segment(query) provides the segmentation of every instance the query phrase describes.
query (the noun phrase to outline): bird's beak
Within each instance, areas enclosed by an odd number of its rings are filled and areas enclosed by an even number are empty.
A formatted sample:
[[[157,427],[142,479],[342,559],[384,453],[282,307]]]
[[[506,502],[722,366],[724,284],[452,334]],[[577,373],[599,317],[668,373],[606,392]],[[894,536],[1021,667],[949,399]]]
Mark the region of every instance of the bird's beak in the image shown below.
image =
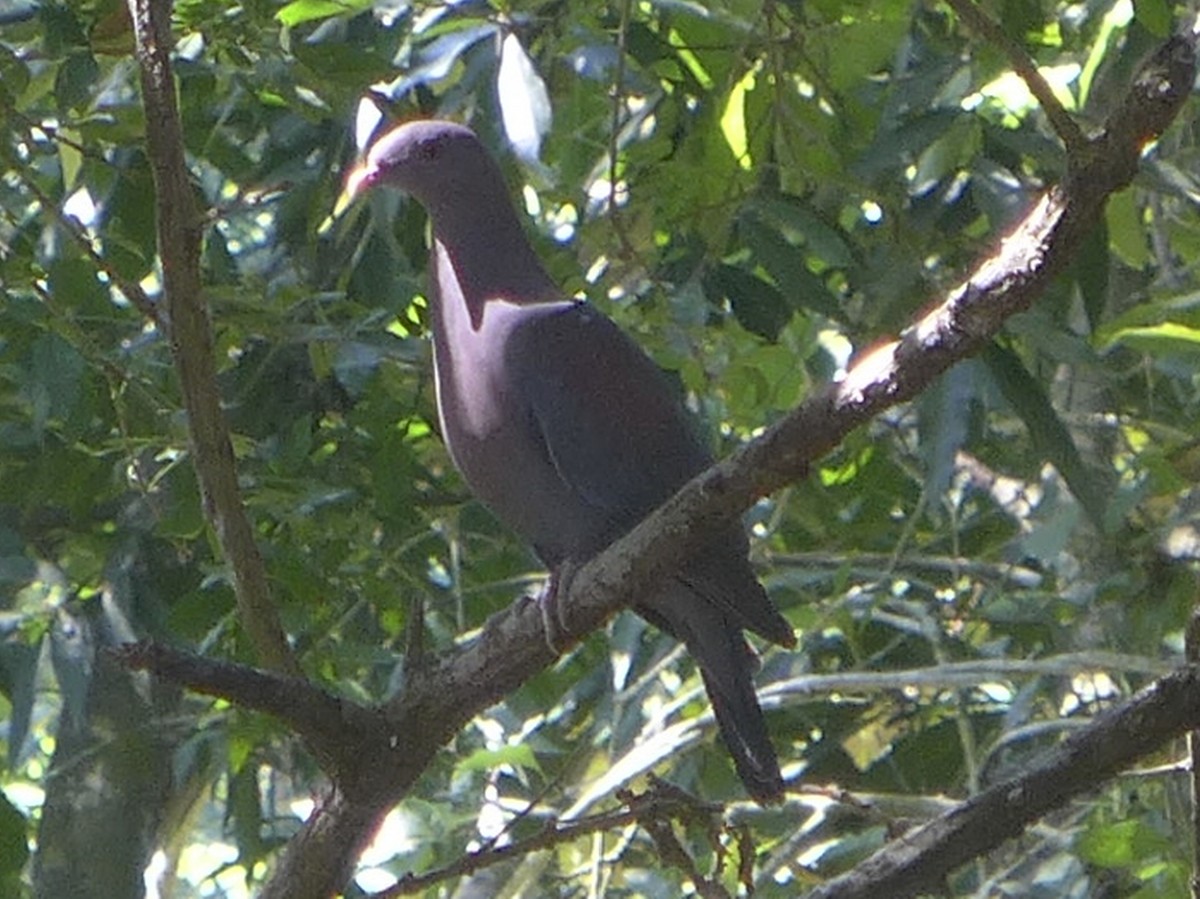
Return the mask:
[[[332,212],[321,224],[318,229],[318,234],[323,235],[331,230],[335,221],[341,217],[365,189],[368,183],[373,168],[364,160],[358,163],[347,173],[341,193],[336,201]]]
[[[341,216],[346,210],[358,197],[365,187],[372,172],[371,166],[364,161],[359,163],[347,173],[342,191],[335,205],[332,215],[335,219]]]

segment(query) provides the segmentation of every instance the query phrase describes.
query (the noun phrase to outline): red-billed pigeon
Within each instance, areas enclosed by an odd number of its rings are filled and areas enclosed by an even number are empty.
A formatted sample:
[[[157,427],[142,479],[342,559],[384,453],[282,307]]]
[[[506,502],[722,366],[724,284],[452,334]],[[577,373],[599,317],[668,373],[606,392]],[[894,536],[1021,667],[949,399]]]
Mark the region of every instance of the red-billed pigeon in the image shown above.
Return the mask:
[[[404,123],[382,136],[347,181],[347,199],[374,185],[391,185],[410,194],[426,208],[432,224],[432,317],[437,394],[443,436],[454,462],[476,496],[529,543],[550,568],[584,562],[638,522],[713,461],[661,370],[605,316],[586,302],[565,298],[541,265],[512,206],[500,170],[471,129],[450,122],[429,120]],[[745,628],[783,646],[795,646],[794,630],[773,606],[748,564],[748,542],[740,525],[732,524],[691,556],[670,580],[635,604],[636,612],[685,643],[698,664],[725,742],[749,794],[762,803],[782,800],[783,782],[752,683],[757,660],[742,634]]]

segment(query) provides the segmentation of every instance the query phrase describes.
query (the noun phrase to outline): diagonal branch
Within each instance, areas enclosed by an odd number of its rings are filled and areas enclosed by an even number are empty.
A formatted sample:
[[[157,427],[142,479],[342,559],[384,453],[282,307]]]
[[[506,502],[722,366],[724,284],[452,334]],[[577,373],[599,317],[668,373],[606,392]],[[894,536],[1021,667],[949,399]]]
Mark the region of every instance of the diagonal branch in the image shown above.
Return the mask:
[[[1036,63],[1021,45],[1009,37],[1002,27],[992,19],[972,0],[946,0],[964,22],[978,35],[1003,50],[1013,67],[1037,100],[1055,132],[1063,142],[1069,156],[1082,151],[1087,141],[1082,131],[1054,94],[1052,89],[1037,67]]]
[[[848,872],[808,894],[810,899],[865,899],[882,895],[899,899],[925,892],[938,892],[946,876],[976,856],[1021,833],[1025,826],[1074,797],[1089,792],[1149,753],[1200,724],[1200,667],[1188,666],[1152,684],[1123,705],[1104,714],[1087,727],[1076,732],[1020,776],[994,786],[890,844]]]
[[[202,224],[187,171],[181,126],[170,59],[171,0],[129,0],[146,120],[146,137],[155,185],[155,213],[159,253],[162,263],[168,334],[187,413],[189,440],[206,512],[231,567],[240,618],[264,666],[300,675],[270,596],[266,569],[242,501],[229,431],[221,406],[213,356],[213,339],[208,309],[202,292],[200,266]]]

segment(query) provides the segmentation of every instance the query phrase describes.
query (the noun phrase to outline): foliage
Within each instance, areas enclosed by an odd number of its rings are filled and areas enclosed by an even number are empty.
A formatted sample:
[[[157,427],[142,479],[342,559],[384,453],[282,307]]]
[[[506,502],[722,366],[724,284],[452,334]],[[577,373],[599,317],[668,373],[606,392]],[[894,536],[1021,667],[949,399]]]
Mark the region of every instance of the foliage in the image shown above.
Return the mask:
[[[410,5],[402,0],[265,4],[178,0],[176,70],[191,173],[204,216],[204,275],[239,470],[282,618],[307,674],[334,692],[372,702],[394,690],[416,620],[429,647],[445,646],[533,587],[539,573],[528,551],[467,496],[440,445],[424,341],[424,219],[413,203],[385,195],[328,223],[367,95],[393,119],[433,114],[468,121],[498,153],[552,274],[618,320],[669,370],[726,452],[844,368],[849,351],[897,329],[997,240],[1043,187],[1063,177],[1063,153],[1003,51],[969,33],[946,6],[892,1]],[[1115,198],[1074,267],[996,343],[919,399],[857,433],[804,482],[759,503],[747,516],[764,582],[803,638],[799,652],[766,652],[760,682],[786,773],[808,788],[781,811],[736,807],[758,853],[758,896],[783,896],[851,864],[942,799],[978,791],[1177,660],[1194,591],[1198,336],[1195,123],[1191,111],[1150,153],[1134,186]],[[115,672],[100,649],[141,635],[253,662],[234,616],[229,574],[201,510],[168,343],[118,287],[124,281],[158,292],[150,168],[126,7],[112,0],[17,4],[0,23],[0,626],[0,691],[7,721],[0,818],[0,889],[80,896],[78,857],[86,846],[96,895],[133,895],[152,856],[161,895],[238,895],[252,889],[323,783],[304,747],[270,721]],[[616,788],[654,772],[710,800],[732,802],[742,794],[705,711],[698,673],[665,636],[626,614],[459,734],[363,860],[362,889],[451,862],[469,847],[537,832],[544,820],[610,808]],[[950,883],[954,893],[1186,895],[1184,782],[1162,772],[1109,785]],[[1171,28],[1167,3],[1030,1],[991,8],[1086,128],[1100,120],[1139,58]],[[538,882],[540,895],[677,896],[684,878],[639,829],[575,840],[491,873],[494,894]],[[739,848],[731,833],[682,825],[677,833],[701,869],[737,886]],[[862,808],[836,802],[826,783],[863,797]]]

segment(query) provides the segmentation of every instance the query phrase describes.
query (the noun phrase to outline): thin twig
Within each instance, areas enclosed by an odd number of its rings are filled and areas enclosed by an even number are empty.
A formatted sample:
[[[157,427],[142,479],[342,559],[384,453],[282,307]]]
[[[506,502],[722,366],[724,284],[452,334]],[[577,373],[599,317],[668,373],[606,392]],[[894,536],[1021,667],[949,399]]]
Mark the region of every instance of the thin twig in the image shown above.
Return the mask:
[[[623,256],[628,260],[636,259],[637,253],[623,227],[618,206],[618,171],[619,135],[621,127],[622,111],[625,103],[624,80],[626,65],[627,38],[632,0],[621,0],[621,9],[617,35],[617,59],[614,77],[609,142],[609,182],[608,213],[614,231],[621,246]]]
[[[946,0],[965,23],[981,37],[1000,48],[1008,58],[1015,72],[1021,77],[1044,111],[1054,131],[1063,142],[1069,156],[1074,157],[1087,145],[1088,140],[1075,121],[1059,102],[1052,89],[1040,72],[1035,62],[1020,44],[1010,38],[999,25],[988,16],[971,0]]]
[[[162,310],[146,293],[137,282],[128,279],[119,273],[95,247],[81,224],[63,212],[60,204],[55,201],[18,167],[11,171],[16,175],[23,188],[33,195],[45,212],[53,217],[98,270],[105,275],[140,313],[159,327],[163,327]]]
[[[536,835],[502,846],[492,846],[464,855],[451,864],[422,875],[408,874],[387,890],[372,895],[372,899],[389,899],[412,894],[449,879],[467,875],[511,859],[521,858],[591,834],[616,830],[634,824],[642,825],[651,834],[677,817],[693,817],[697,811],[697,802],[656,784],[644,794],[624,793],[621,797],[625,804],[624,809],[596,814],[568,822],[548,820]],[[720,812],[720,806],[704,805],[705,814],[714,814]],[[680,847],[689,868],[695,873],[694,865]]]

